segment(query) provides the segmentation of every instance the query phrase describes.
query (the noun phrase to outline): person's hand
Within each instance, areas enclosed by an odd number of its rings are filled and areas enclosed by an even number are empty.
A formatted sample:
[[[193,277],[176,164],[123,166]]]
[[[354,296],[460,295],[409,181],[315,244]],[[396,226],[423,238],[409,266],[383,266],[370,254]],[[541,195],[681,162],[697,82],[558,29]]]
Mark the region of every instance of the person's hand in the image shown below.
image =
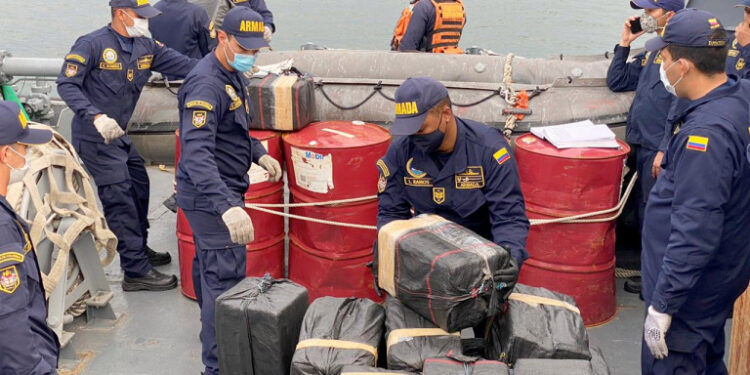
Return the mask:
[[[622,36],[620,44],[621,47],[630,47],[631,43],[639,37],[645,33],[645,31],[642,31],[636,34],[633,34],[630,27],[632,22],[638,22],[638,16],[632,16],[626,20],[623,29]]]
[[[273,33],[272,28],[268,26],[264,26],[264,37],[263,35],[264,40],[268,43],[270,43],[272,39],[272,35]]]
[[[221,217],[229,231],[232,242],[239,245],[244,245],[254,240],[254,228],[251,219],[245,210],[240,207],[232,207],[225,212]]]
[[[126,134],[116,121],[105,114],[100,114],[95,117],[94,121],[94,125],[96,129],[99,133],[104,139],[105,143],[108,144],[112,141]]]
[[[516,260],[511,256],[508,264],[505,268],[495,271],[493,278],[496,287],[498,291],[502,292],[504,301],[511,294],[516,285],[519,274],[519,268]]]
[[[737,27],[735,31],[735,36],[739,45],[742,47],[744,47],[750,44],[750,26],[747,22],[743,21]]]
[[[663,160],[664,154],[664,152],[660,151],[655,155],[652,165],[651,171],[651,175],[655,180],[661,172],[662,171],[661,164]]]
[[[272,157],[267,154],[259,158],[258,164],[268,172],[272,182],[276,182],[280,180],[282,176],[282,170],[280,165],[278,161]]]
[[[644,325],[644,340],[651,354],[657,359],[662,359],[668,357],[668,348],[666,342],[666,335],[670,327],[672,319],[671,315],[659,312],[654,309],[653,306],[649,306],[647,316]]]

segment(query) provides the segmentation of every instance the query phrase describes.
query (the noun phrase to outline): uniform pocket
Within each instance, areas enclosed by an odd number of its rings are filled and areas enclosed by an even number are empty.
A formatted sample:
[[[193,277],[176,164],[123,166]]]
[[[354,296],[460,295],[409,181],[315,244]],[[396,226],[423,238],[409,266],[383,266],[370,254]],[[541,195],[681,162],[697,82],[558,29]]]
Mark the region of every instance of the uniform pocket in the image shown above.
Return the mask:
[[[205,252],[206,265],[205,268],[207,273],[215,275],[217,280],[222,281],[241,279],[245,278],[246,268],[246,248],[243,246],[236,246],[231,248],[221,249],[200,250]]]
[[[480,189],[466,191],[468,190],[459,191],[461,190],[454,190],[453,193],[457,195],[452,201],[453,203],[454,209],[461,217],[466,218],[475,212],[485,204],[486,202],[484,195]]]

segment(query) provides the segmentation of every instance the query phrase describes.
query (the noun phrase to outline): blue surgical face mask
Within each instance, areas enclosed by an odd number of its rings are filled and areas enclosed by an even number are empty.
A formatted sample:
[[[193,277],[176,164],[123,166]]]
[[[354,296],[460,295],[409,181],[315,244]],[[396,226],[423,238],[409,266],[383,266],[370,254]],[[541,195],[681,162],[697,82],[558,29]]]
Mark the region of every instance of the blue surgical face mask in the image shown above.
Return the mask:
[[[255,63],[256,59],[256,55],[250,55],[242,54],[234,52],[234,60],[230,60],[225,49],[224,53],[228,63],[231,67],[237,71],[241,72],[245,72],[250,71],[253,67]],[[228,44],[226,48],[229,48]]]
[[[412,135],[410,138],[412,143],[419,149],[426,154],[430,154],[436,152],[444,140],[445,134],[437,128],[436,130],[430,133],[426,134]],[[442,113],[439,122],[439,125],[442,121]]]

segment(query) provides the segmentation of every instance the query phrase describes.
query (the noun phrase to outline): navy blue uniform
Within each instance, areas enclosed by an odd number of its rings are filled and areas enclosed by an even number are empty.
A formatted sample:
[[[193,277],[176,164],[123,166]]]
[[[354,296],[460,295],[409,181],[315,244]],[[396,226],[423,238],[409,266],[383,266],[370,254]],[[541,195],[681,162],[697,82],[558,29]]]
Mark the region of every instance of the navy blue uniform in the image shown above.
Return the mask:
[[[425,37],[428,33],[434,29],[436,11],[432,2],[427,0],[417,2],[413,9],[413,13],[406,32],[401,42],[399,49],[401,51],[426,51],[428,42]]]
[[[510,148],[500,131],[474,121],[456,118],[457,138],[454,150],[451,154],[439,154],[427,155],[413,145],[406,136],[394,139],[386,154],[378,163],[380,174],[379,189],[378,228],[394,220],[412,218],[410,208],[414,208],[415,214],[433,213],[464,226],[499,245],[509,247],[512,255],[520,264],[527,258],[526,243],[529,227],[520,186],[517,167]]]
[[[734,302],[747,287],[750,279],[750,238],[747,233],[750,222],[750,168],[746,155],[746,148],[750,142],[748,99],[750,95],[750,82],[730,77],[729,82],[716,89],[703,98],[681,107],[674,124],[678,131],[671,139],[662,165],[663,169],[650,195],[643,230],[642,274],[643,278],[643,297],[647,306],[652,305],[657,311],[672,315],[673,321],[666,338],[669,354],[665,360],[655,361],[644,343],[643,374],[672,373],[674,368],[683,367],[684,373],[726,374],[724,362],[724,321],[730,316]],[[696,363],[708,364],[706,370],[694,367]]]
[[[237,6],[244,6],[248,7],[261,15],[263,19],[264,24],[271,27],[273,32],[277,31],[273,20],[273,14],[267,7],[265,0],[230,0]]]
[[[659,72],[662,60],[661,56],[657,53],[644,52],[635,56],[632,62],[627,62],[630,49],[618,45],[614,48],[615,53],[607,74],[607,85],[613,92],[635,91],[635,96],[629,111],[626,129],[626,141],[633,147],[636,157],[636,166],[639,176],[638,200],[639,204],[639,218],[641,225],[643,221],[643,214],[649,193],[655,182],[651,174],[651,169],[656,152],[665,150],[670,135],[666,131],[668,114],[678,101],[675,96],[666,91],[661,81]]]
[[[186,0],[163,0],[153,6],[163,13],[159,16],[149,19],[149,28],[154,39],[162,42],[167,46],[187,56],[195,58],[201,58],[209,53],[216,44],[215,33],[213,26],[205,9]]]
[[[217,351],[214,320],[216,298],[244,278],[246,271],[246,246],[232,243],[227,227],[220,216],[231,207],[244,207],[243,197],[249,186],[247,172],[252,162],[256,162],[267,153],[260,142],[248,135],[251,113],[248,100],[247,82],[243,74],[229,71],[222,66],[213,54],[208,54],[187,77],[179,92],[181,157],[177,169],[177,203],[183,210],[193,230],[196,247],[196,256],[193,263],[193,278],[197,299],[201,307],[203,353],[202,357],[206,370],[206,375],[218,373]]]
[[[109,25],[77,39],[66,59],[57,82],[57,90],[65,102],[75,113],[72,123],[72,140],[74,146],[97,185],[99,194],[109,226],[118,237],[118,250],[123,270],[131,277],[137,277],[151,271],[145,249],[147,242],[149,187],[149,180],[141,159],[127,134],[107,145],[92,123],[96,114],[106,114],[125,129],[142,90],[153,70],[183,78],[198,61],[187,57],[149,38],[128,38],[120,36]]]
[[[745,79],[750,78],[750,55],[750,44],[743,47],[739,45],[737,39],[735,38],[730,45],[730,48],[728,54],[726,69],[727,74],[732,74]]]
[[[9,374],[40,375],[57,374],[56,370],[59,351],[59,343],[56,335],[46,323],[47,311],[41,276],[35,252],[28,235],[29,230],[24,220],[16,215],[4,196],[0,196],[0,337],[0,374]]]

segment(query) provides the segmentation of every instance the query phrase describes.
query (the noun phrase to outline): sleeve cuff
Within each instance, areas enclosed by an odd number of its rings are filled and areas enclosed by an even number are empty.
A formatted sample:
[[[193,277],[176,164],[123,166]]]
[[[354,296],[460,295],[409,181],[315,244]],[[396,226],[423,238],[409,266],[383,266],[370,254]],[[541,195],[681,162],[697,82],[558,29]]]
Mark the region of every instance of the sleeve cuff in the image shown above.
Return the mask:
[[[614,49],[615,57],[625,58],[629,55],[631,48],[629,47],[623,47],[618,44],[616,44]]]
[[[670,306],[665,297],[661,295],[658,291],[655,291],[651,300],[651,306],[658,312],[666,314],[673,315],[677,312],[675,306]]]

